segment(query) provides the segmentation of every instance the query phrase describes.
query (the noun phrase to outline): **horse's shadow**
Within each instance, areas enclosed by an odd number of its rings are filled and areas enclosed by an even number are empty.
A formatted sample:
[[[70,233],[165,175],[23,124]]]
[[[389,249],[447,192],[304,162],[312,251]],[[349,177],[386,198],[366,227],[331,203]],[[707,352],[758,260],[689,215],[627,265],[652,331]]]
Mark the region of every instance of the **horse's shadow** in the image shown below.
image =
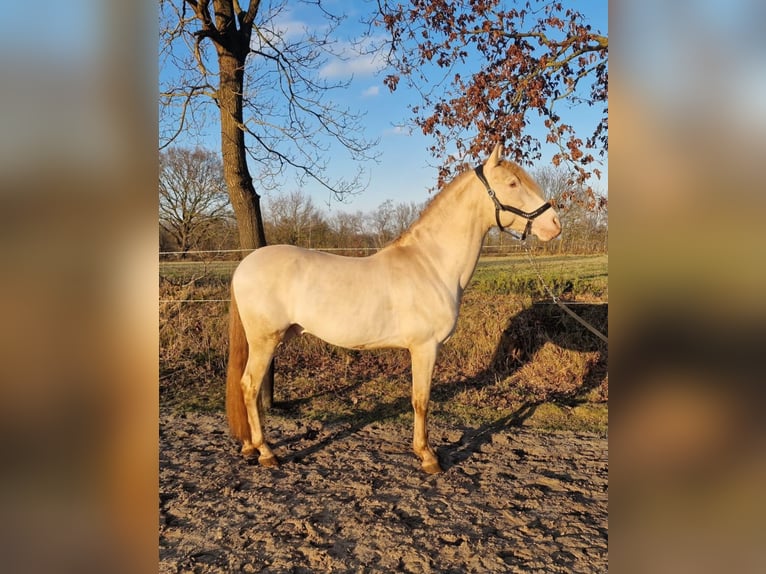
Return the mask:
[[[555,305],[547,303],[539,303],[524,309],[510,319],[502,333],[488,366],[480,373],[463,382],[466,386],[481,385],[492,379],[503,379],[511,376],[535,358],[536,353],[548,342],[562,349],[583,353],[598,353],[596,360],[590,364],[579,385],[570,385],[568,390],[543,392],[542,401],[551,401],[572,407],[585,401],[588,394],[603,383],[607,375],[608,345]],[[579,316],[604,334],[608,332],[608,304],[569,304]]]
[[[607,377],[608,355],[608,345],[555,305],[541,302],[524,309],[510,319],[502,333],[488,366],[478,374],[464,381],[462,385],[442,385],[437,388],[434,396],[437,401],[448,400],[467,387],[480,387],[512,376],[535,358],[536,353],[546,344],[550,343],[563,349],[584,353],[598,353],[578,383],[566,386],[565,390],[545,389],[524,401],[512,412],[479,427],[466,430],[458,443],[446,445],[441,449],[440,458],[445,469],[461,463],[491,440],[494,434],[510,427],[523,425],[543,403],[552,403],[567,407],[572,407],[588,402],[592,391],[602,386]],[[573,304],[575,313],[605,335],[608,330],[608,304],[588,304]]]
[[[588,401],[590,392],[600,387],[607,377],[608,345],[553,304],[533,304],[510,318],[498,341],[492,357],[485,369],[458,384],[453,382],[434,385],[432,392],[432,402],[448,402],[467,388],[480,388],[511,376],[535,358],[536,353],[547,343],[576,352],[597,352],[597,359],[590,363],[579,384],[566,386],[566,390],[549,390],[526,400],[512,412],[477,428],[466,429],[458,442],[441,446],[438,450],[442,465],[445,469],[461,463],[492,439],[493,435],[505,428],[524,425],[542,403],[551,402],[570,408]],[[401,397],[389,402],[383,402],[361,416],[352,414],[331,421],[338,426],[322,440],[285,458],[298,461],[324,448],[334,441],[354,434],[372,422],[411,412],[410,397]],[[605,335],[608,329],[608,304],[576,304],[573,310]],[[344,391],[349,391],[361,385],[363,381],[354,381]],[[295,405],[283,404],[277,408],[289,411]],[[295,437],[287,442],[299,441],[302,437]],[[305,398],[297,401],[302,402],[311,399]]]

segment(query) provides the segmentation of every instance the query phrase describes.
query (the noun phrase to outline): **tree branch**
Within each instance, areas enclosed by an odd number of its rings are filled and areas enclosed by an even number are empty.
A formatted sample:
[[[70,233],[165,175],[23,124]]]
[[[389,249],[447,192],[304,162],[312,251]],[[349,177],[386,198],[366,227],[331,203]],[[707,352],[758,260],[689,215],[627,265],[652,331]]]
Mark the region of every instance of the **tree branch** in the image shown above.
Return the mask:
[[[201,0],[197,1],[193,0],[184,0],[187,4],[191,6],[195,14],[195,15],[202,25],[202,30],[208,33],[217,33],[218,30],[212,20],[209,10],[209,0]]]
[[[258,12],[260,6],[261,0],[251,0],[248,9],[247,13],[246,13],[240,17],[240,21],[241,25],[252,25]],[[238,12],[238,17],[241,12],[241,8]],[[235,1],[235,6],[239,3]]]

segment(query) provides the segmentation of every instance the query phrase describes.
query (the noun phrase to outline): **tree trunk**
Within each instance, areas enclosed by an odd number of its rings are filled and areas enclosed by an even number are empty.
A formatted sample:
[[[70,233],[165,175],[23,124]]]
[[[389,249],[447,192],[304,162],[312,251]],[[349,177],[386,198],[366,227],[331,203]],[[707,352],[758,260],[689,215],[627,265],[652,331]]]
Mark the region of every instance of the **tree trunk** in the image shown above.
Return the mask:
[[[236,40],[246,46],[235,47],[236,53],[222,47],[218,48],[220,79],[218,94],[218,102],[221,118],[221,142],[224,176],[237,222],[241,249],[255,249],[267,245],[260,206],[260,196],[256,193],[246,160],[246,152],[243,125],[243,89],[244,65],[249,38]],[[273,404],[273,362],[261,386],[261,400],[264,408],[271,408]]]

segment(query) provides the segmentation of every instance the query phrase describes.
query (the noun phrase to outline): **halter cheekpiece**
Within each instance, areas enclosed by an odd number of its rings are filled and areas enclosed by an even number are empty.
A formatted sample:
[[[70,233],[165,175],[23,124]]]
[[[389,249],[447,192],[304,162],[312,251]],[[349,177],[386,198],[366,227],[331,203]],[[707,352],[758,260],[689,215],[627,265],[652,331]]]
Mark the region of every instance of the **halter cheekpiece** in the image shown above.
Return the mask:
[[[501,231],[509,233],[501,223],[499,217],[500,211],[507,211],[523,217],[528,220],[521,238],[522,241],[526,239],[531,230],[533,220],[552,206],[550,202],[546,202],[534,211],[527,212],[515,207],[504,204],[499,201],[495,193],[491,188],[483,172],[483,165],[479,165],[474,169],[475,173],[479,179],[484,185],[489,196],[493,201],[495,205],[495,210],[496,222]]]

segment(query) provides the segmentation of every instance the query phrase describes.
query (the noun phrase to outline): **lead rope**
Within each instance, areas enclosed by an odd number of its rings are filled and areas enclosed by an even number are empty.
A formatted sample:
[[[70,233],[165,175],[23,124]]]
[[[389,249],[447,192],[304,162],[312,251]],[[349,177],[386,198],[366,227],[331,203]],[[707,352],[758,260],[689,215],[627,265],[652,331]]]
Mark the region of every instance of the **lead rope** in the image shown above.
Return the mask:
[[[538,279],[544,290],[554,303],[591,332],[603,341],[608,344],[608,338],[595,327],[583,319],[564,304],[560,300],[552,291],[544,279],[538,265],[532,256],[530,247],[526,242],[522,242],[526,255],[536,274]]]

